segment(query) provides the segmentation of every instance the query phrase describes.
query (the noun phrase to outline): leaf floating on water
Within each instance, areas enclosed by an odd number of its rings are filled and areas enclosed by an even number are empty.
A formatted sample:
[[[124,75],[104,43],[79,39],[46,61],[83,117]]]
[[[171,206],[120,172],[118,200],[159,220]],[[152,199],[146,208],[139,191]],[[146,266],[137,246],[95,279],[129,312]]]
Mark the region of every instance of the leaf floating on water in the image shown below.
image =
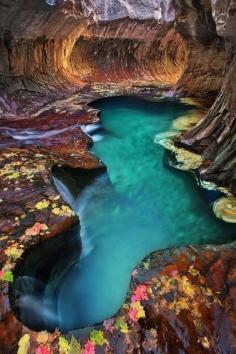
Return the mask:
[[[30,346],[30,338],[29,334],[26,334],[22,337],[21,338],[18,343],[18,349],[17,354],[28,354]]]

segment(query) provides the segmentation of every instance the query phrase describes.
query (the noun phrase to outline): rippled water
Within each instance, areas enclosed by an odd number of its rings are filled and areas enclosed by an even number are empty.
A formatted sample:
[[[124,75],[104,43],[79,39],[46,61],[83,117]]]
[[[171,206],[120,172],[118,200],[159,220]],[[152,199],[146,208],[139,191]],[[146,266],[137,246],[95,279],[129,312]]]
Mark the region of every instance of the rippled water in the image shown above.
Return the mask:
[[[120,97],[101,100],[93,104],[96,108],[101,109],[102,129],[97,126],[94,133],[96,139],[92,151],[107,165],[107,173],[87,172],[59,169],[55,169],[55,183],[59,191],[79,215],[81,220],[81,231],[77,228],[52,240],[47,241],[30,252],[18,268],[18,278],[14,284],[15,305],[25,324],[36,329],[60,327],[63,331],[76,329],[97,323],[115,314],[124,301],[128,290],[131,272],[140,260],[152,251],[182,244],[219,243],[232,241],[236,228],[215,218],[209,203],[217,196],[205,192],[197,187],[192,175],[170,168],[166,162],[166,153],[162,147],[153,143],[155,135],[170,129],[173,120],[189,111],[190,107],[177,100],[163,100],[155,103],[135,98]]]

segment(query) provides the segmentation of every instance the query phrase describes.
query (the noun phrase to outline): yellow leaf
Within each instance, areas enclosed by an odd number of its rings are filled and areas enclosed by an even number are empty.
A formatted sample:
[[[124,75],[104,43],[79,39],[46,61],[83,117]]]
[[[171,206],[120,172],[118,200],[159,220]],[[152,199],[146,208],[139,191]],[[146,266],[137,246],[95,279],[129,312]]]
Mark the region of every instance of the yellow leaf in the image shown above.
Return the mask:
[[[26,334],[22,337],[21,338],[18,343],[18,349],[17,354],[27,354],[29,350],[30,346],[30,338],[29,334]]]
[[[3,252],[9,257],[13,259],[11,260],[15,260],[14,261],[21,257],[22,253],[23,255],[23,250],[17,247],[18,245],[19,244],[14,244],[10,246]]]
[[[61,215],[61,211],[60,208],[53,208],[52,211],[53,214],[57,215]]]
[[[185,294],[191,298],[193,298],[195,294],[195,291],[191,283],[185,275],[182,279],[181,286],[182,290]]]
[[[36,341],[40,344],[46,344],[49,338],[49,335],[47,331],[43,331],[38,333]]]
[[[20,174],[17,172],[15,172],[11,174],[6,177],[6,179],[11,179],[9,180],[13,179],[16,179],[20,177]]]
[[[64,337],[60,336],[59,339],[59,354],[68,354],[70,349],[70,345],[68,341]]]
[[[36,203],[35,207],[37,207],[35,208],[39,210],[47,208],[49,206],[50,202],[45,199],[41,201],[37,203]]]
[[[70,216],[74,215],[74,213],[68,206],[62,205],[61,208],[57,207],[52,209],[52,213],[56,215],[63,216]]]
[[[131,304],[131,307],[134,308],[137,312],[137,313],[136,317],[139,318],[144,318],[145,316],[145,312],[143,307],[140,302],[135,302]]]

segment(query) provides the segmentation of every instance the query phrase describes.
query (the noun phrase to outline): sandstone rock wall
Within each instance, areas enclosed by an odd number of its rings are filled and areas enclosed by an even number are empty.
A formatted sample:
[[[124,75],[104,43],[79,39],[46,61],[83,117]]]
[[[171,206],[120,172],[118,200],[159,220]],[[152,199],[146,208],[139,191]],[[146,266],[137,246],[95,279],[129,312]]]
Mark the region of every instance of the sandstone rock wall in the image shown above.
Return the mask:
[[[235,16],[236,6],[234,0],[189,0],[151,0],[147,1],[121,0],[114,1],[98,0],[18,0],[14,1],[2,0],[0,4],[0,77],[2,92],[13,95],[20,91],[47,93],[49,99],[62,96],[94,83],[125,85],[163,85],[175,90],[179,95],[203,97],[215,96],[221,90],[215,104],[205,119],[195,129],[184,136],[182,143],[204,153],[205,162],[201,172],[205,178],[215,180],[219,183],[233,187],[234,155],[233,145],[234,113],[236,102],[235,77],[235,61],[236,25]],[[3,95],[0,104],[4,115],[7,111],[9,97]]]
[[[0,75],[4,89],[11,93],[19,89],[36,90],[41,90],[42,86],[51,90],[59,90],[70,91],[89,83],[97,82],[134,83],[161,85],[176,85],[176,89],[181,91],[188,95],[202,96],[214,93],[220,89],[225,57],[224,48],[217,37],[209,3],[205,1],[203,5],[196,6],[194,2],[163,0],[136,1],[132,0],[107,1],[101,0],[94,1],[88,0],[69,1],[19,0],[10,2],[3,0],[0,5],[2,12],[0,12],[0,46],[2,54],[0,58]]]
[[[236,157],[235,142],[236,124],[235,126],[236,113],[236,44],[236,1],[230,0],[220,1],[212,0],[212,9],[218,35],[224,38],[226,44],[227,54],[227,61],[224,75],[224,79],[221,90],[213,106],[205,118],[191,131],[186,133],[182,140],[183,143],[201,152],[204,158],[204,163],[200,171],[202,178],[208,180],[213,181],[221,185],[229,187],[236,194],[235,179]]]

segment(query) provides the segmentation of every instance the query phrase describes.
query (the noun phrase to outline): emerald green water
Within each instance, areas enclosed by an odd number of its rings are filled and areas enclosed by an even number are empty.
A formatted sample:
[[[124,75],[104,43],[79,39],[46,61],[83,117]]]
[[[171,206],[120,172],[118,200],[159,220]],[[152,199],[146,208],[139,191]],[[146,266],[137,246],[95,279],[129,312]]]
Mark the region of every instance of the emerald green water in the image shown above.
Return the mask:
[[[214,216],[208,199],[214,199],[214,194],[209,195],[199,188],[191,175],[169,167],[166,161],[166,153],[164,149],[153,142],[156,134],[169,130],[174,119],[188,112],[192,108],[176,100],[165,100],[154,103],[136,98],[119,97],[101,100],[92,105],[101,110],[102,129],[94,135],[96,142],[91,150],[107,165],[107,172],[96,177],[76,196],[71,193],[70,188],[57,178],[56,183],[58,189],[79,215],[81,219],[81,232],[75,231],[69,245],[65,246],[65,238],[53,241],[57,251],[48,267],[33,272],[32,268],[36,259],[38,264],[46,262],[49,257],[44,248],[38,248],[31,252],[22,267],[15,286],[18,297],[18,307],[23,321],[32,327],[52,329],[58,327],[65,331],[84,327],[102,321],[115,314],[125,300],[132,271],[141,260],[152,251],[180,245],[230,242],[235,234],[235,227],[219,220]],[[80,247],[82,241],[82,253]]]

